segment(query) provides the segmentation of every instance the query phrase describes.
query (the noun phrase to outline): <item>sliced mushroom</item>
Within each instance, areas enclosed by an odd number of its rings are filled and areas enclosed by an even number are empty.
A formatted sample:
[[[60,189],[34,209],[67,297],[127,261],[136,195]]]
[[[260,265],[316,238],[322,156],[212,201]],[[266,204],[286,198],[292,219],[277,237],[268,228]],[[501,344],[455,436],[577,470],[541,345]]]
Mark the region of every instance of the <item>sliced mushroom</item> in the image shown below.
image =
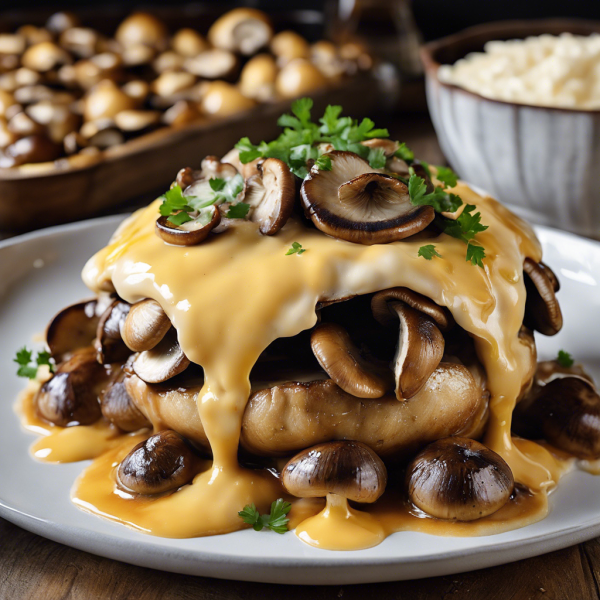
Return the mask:
[[[250,205],[252,209],[250,220],[259,223],[260,232],[265,235],[274,235],[284,226],[293,211],[295,199],[295,179],[288,166],[281,160],[274,158],[268,158],[259,166],[260,176],[252,176],[247,183],[247,189],[244,201]]]
[[[202,243],[213,229],[218,226],[221,221],[221,214],[217,207],[212,207],[212,215],[206,224],[196,220],[191,221],[179,226],[172,224],[168,221],[168,217],[163,216],[156,220],[156,232],[158,236],[166,242],[174,245],[183,246],[192,246]]]
[[[472,521],[494,513],[507,503],[514,489],[514,478],[509,466],[499,455],[475,440],[455,437],[438,440],[426,447],[409,465],[406,477],[410,501],[426,513],[437,518],[464,521]]]
[[[381,291],[374,295],[371,301],[371,309],[376,320],[385,326],[389,326],[394,322],[396,317],[394,313],[390,311],[387,305],[390,301],[397,300],[403,302],[414,309],[419,311],[433,319],[442,332],[448,332],[454,325],[454,319],[449,310],[445,307],[440,306],[425,296],[402,286]]]
[[[375,149],[382,149],[386,157],[392,157],[399,147],[399,142],[388,139],[376,138],[366,140],[360,143],[368,148]]]
[[[37,410],[41,417],[50,422],[60,426],[66,426],[78,424],[87,425],[96,422],[101,416],[99,397],[100,393],[108,381],[109,377],[108,371],[96,361],[95,352],[91,346],[74,352],[69,359],[58,366],[56,373],[51,379],[44,383],[36,395],[35,400]]]
[[[264,12],[250,8],[237,8],[228,12],[214,22],[208,33],[208,39],[215,47],[233,52],[238,52],[247,56],[255,54],[257,50],[267,45],[273,36],[273,31],[268,17]]]
[[[531,436],[544,438],[554,446],[581,458],[590,459],[600,458],[600,398],[593,384],[582,377],[565,376],[553,379],[533,392],[533,402],[518,404],[516,418],[524,422],[528,429],[527,433]]]
[[[151,436],[146,440],[136,445],[120,464],[117,470],[117,481],[125,490],[146,495],[164,493],[178,488],[191,482],[196,473],[197,461],[195,454],[183,437],[173,431],[165,430]]]
[[[165,336],[171,327],[171,322],[159,303],[151,299],[145,299],[131,306],[121,329],[122,338],[128,348],[135,352],[141,352],[153,349]]]
[[[321,323],[314,328],[311,335],[311,347],[320,365],[337,385],[346,392],[360,398],[381,398],[393,386],[391,374],[387,368],[364,356],[353,343],[349,335],[343,327],[334,323]]]
[[[402,182],[371,167],[368,162],[352,152],[334,151],[327,154],[331,159],[332,169],[328,172],[314,167],[301,186],[301,198],[306,213],[320,231],[348,241],[369,245],[399,240],[419,232],[429,225],[435,216],[433,208],[429,206],[416,207],[411,204],[407,188]]]
[[[230,164],[225,161],[221,161],[217,156],[209,155],[204,158],[201,163],[201,168],[199,174],[195,179],[198,180],[204,178],[204,179],[217,178],[229,179],[237,175],[238,171],[235,166]]]
[[[186,60],[183,67],[192,74],[207,79],[225,79],[231,76],[237,70],[238,62],[236,56],[229,51],[216,48],[206,50],[195,56]]]
[[[525,277],[525,285],[527,294],[525,310],[525,325],[531,329],[534,329],[545,335],[551,336],[561,331],[563,319],[559,304],[555,294],[555,286],[559,283],[555,275],[546,267],[541,266],[530,258],[526,258],[523,266]]]
[[[329,494],[334,494],[355,502],[366,503],[373,503],[384,493],[387,482],[387,471],[382,461],[376,453],[363,443],[352,441],[336,441],[317,445],[302,451],[289,460],[282,471],[282,483],[288,493],[297,497],[323,497]]]
[[[128,392],[124,381],[118,380],[112,383],[102,394],[100,407],[104,417],[125,432],[133,432],[145,427],[150,427],[151,423],[141,412],[136,406]]]
[[[130,305],[122,300],[115,300],[106,310],[99,319],[94,343],[97,353],[97,359],[100,364],[108,364],[123,361],[131,354],[131,350],[126,346],[122,339],[121,332],[130,309]]]
[[[190,362],[183,352],[177,340],[177,334],[173,327],[153,349],[141,352],[133,361],[132,367],[135,374],[147,383],[159,383],[168,380],[182,372],[189,366]]]
[[[100,316],[106,307],[95,300],[91,300],[69,306],[60,311],[50,322],[46,331],[46,341],[53,359],[58,364],[64,361],[67,356],[76,350],[92,345],[96,334]]]

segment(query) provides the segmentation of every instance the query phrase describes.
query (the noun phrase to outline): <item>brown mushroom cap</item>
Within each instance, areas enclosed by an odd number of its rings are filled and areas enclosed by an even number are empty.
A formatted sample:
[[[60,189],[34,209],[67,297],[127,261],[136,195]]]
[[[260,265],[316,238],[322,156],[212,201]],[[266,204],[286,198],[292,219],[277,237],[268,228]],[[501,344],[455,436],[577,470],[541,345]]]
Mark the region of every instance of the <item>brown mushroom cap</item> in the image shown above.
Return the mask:
[[[171,43],[173,50],[183,57],[192,57],[198,55],[208,47],[206,40],[195,30],[190,28],[189,28],[182,28],[177,31],[172,38]]]
[[[130,308],[129,304],[117,299],[109,306],[99,319],[96,334],[96,339],[94,343],[97,353],[97,359],[100,364],[109,364],[125,360],[131,354],[131,350],[126,346],[122,339],[121,332]]]
[[[273,34],[269,18],[264,12],[250,8],[237,8],[228,12],[214,22],[208,33],[208,38],[214,47],[235,52],[239,52],[244,55],[253,55],[258,50],[268,44]]]
[[[194,220],[179,226],[169,222],[166,216],[159,217],[156,222],[155,231],[160,238],[167,243],[179,246],[192,246],[202,243],[208,236],[211,231],[221,223],[221,214],[217,207],[213,207],[213,212],[211,220],[208,223],[204,224]]]
[[[50,322],[46,331],[46,341],[53,359],[58,363],[62,362],[68,354],[78,349],[90,346],[95,339],[100,316],[107,306],[95,300],[91,300],[69,306],[60,311]]]
[[[121,329],[122,338],[127,346],[134,352],[140,352],[154,348],[164,337],[172,326],[170,320],[158,302],[151,299],[146,299],[132,305]]]
[[[274,95],[274,85],[277,74],[277,67],[274,58],[268,54],[259,54],[250,59],[243,68],[240,75],[240,90],[244,95],[261,101],[265,101]]]
[[[301,198],[305,211],[318,229],[330,235],[349,241],[368,245],[399,240],[419,232],[429,225],[435,216],[433,208],[429,206],[416,207],[411,204],[407,187],[402,182],[371,167],[368,162],[352,152],[334,151],[327,154],[331,159],[332,169],[327,172],[314,167],[301,186]]]
[[[454,319],[451,313],[448,309],[437,304],[427,297],[405,287],[395,287],[375,293],[371,301],[371,308],[375,319],[383,325],[388,326],[395,321],[395,316],[389,309],[387,303],[394,300],[401,301],[416,310],[421,312],[434,320],[440,330],[444,332],[449,331],[454,325]]]
[[[335,494],[356,502],[373,503],[384,493],[387,482],[387,472],[384,464],[374,451],[363,443],[351,441],[338,441],[317,445],[302,451],[289,460],[282,471],[282,484],[289,493],[298,497],[323,497],[329,494]]]
[[[406,476],[409,498],[413,504],[428,514],[437,518],[465,521],[475,520],[494,513],[508,501],[514,489],[514,478],[508,465],[499,455],[477,441],[464,438],[452,437],[439,440],[427,446],[409,465]]]
[[[47,136],[35,134],[18,139],[5,148],[4,152],[0,154],[0,168],[9,168],[29,163],[36,163],[53,161],[59,157],[61,153],[61,146],[53,142]]]
[[[581,377],[564,376],[554,379],[540,388],[530,406],[525,409],[525,420],[532,429],[533,435],[542,437],[556,447],[581,458],[590,459],[600,458],[600,398],[592,383]]]
[[[108,420],[116,425],[122,430],[126,432],[132,432],[151,425],[150,421],[143,415],[137,407],[128,393],[124,381],[119,380],[112,383],[102,394],[100,408],[101,406],[102,415]]]
[[[534,329],[545,335],[552,336],[559,332],[563,324],[563,319],[559,304],[555,294],[555,288],[558,282],[553,272],[546,267],[541,266],[530,258],[526,258],[523,267],[525,275],[525,285],[527,293],[525,312],[525,325],[531,329]]]
[[[238,65],[238,61],[236,57],[232,52],[226,50],[215,48],[204,50],[204,51],[193,57],[189,58],[185,61],[184,68],[192,74],[207,79],[218,79],[227,78],[233,74],[237,69]]]
[[[76,350],[69,359],[58,366],[56,373],[51,379],[44,383],[36,395],[35,400],[37,410],[41,417],[50,422],[60,426],[65,426],[77,424],[84,425],[92,424],[102,416],[98,399],[102,389],[108,382],[108,373],[96,360],[95,352],[92,347]]]
[[[369,148],[376,149],[382,149],[386,157],[393,156],[399,147],[399,142],[388,139],[378,138],[373,138],[368,140],[362,141],[361,144]]]
[[[244,201],[250,205],[252,209],[250,220],[259,223],[260,232],[265,235],[274,235],[283,227],[293,212],[295,197],[295,179],[286,163],[276,158],[267,158],[259,167],[262,176],[252,176],[247,183],[247,189]]]
[[[190,362],[183,352],[177,340],[176,330],[173,327],[153,349],[141,352],[134,360],[132,366],[134,372],[143,380],[148,383],[159,383],[167,380],[181,373],[189,366]]]
[[[295,59],[307,59],[310,53],[310,48],[307,40],[296,32],[291,30],[286,30],[278,33],[274,36],[271,42],[270,47],[274,55],[278,57],[279,61],[284,64]]]
[[[321,323],[314,328],[311,334],[311,346],[315,356],[321,366],[338,386],[345,391],[359,398],[381,398],[391,386],[391,373],[386,377],[388,369],[384,369],[373,361],[365,358],[351,340],[349,335],[343,327],[335,323]]]
[[[93,121],[99,119],[114,118],[119,112],[136,108],[136,101],[119,89],[115,83],[109,80],[103,80],[91,89],[85,99],[84,110],[84,116],[87,121]]]
[[[206,89],[201,101],[201,107],[204,114],[216,117],[225,117],[251,108],[255,106],[255,101],[245,97],[237,87],[224,81],[214,81],[207,84]]]
[[[136,493],[148,495],[162,493],[176,489],[190,482],[196,474],[197,459],[191,448],[185,441],[183,437],[171,430],[165,430],[151,436],[146,440],[136,445],[120,464],[117,471],[117,481],[125,489]]]
[[[275,88],[280,97],[292,99],[312,92],[323,87],[327,84],[327,80],[318,68],[306,59],[299,58],[290,61],[278,72],[275,84]]]

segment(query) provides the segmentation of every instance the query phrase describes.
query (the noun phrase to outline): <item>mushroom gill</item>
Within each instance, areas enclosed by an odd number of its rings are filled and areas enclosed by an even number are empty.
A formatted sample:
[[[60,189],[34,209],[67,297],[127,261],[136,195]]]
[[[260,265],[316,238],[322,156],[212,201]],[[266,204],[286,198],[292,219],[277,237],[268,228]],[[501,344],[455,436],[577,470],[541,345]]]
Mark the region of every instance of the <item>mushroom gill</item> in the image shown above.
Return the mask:
[[[334,151],[326,154],[331,160],[331,170],[322,170],[314,166],[301,186],[301,199],[306,214],[320,230],[329,235],[352,242],[368,245],[397,241],[415,234],[424,229],[433,221],[435,214],[431,206],[412,206],[406,185],[396,178],[370,166],[368,162],[352,152]]]

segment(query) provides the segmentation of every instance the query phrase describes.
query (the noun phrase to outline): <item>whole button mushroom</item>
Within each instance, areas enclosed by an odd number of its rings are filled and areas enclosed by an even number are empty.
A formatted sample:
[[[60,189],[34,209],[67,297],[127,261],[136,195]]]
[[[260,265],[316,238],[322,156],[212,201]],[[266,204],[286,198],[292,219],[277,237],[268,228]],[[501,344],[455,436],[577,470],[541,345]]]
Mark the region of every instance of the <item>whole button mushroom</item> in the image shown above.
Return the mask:
[[[171,46],[175,52],[184,57],[193,57],[199,54],[208,48],[208,45],[205,39],[196,30],[189,28],[182,28],[175,33],[171,41]]]
[[[70,12],[64,11],[53,13],[47,20],[45,26],[47,30],[56,35],[58,35],[70,28],[78,27],[80,23],[76,15]]]
[[[273,98],[275,90],[275,83],[278,70],[274,58],[268,54],[260,54],[250,59],[243,68],[240,75],[240,90],[246,96],[261,101],[266,101]]]
[[[279,63],[283,65],[295,59],[305,59],[309,57],[310,50],[308,42],[296,32],[289,30],[277,33],[273,38],[270,45],[270,49],[277,58]]]
[[[533,400],[529,402],[526,398],[516,409],[516,418],[527,426],[528,437],[543,438],[557,448],[583,459],[600,459],[600,398],[592,382],[582,376],[558,376],[532,392]]]
[[[198,459],[191,448],[180,434],[170,430],[164,430],[152,436],[135,446],[132,450],[121,462],[117,471],[117,480],[120,486],[126,490],[140,494],[149,495],[162,493],[174,490],[191,482],[196,473]]]
[[[331,160],[331,170],[323,170],[313,167],[301,186],[301,199],[305,212],[318,229],[331,236],[357,243],[368,245],[391,242],[406,238],[425,229],[434,219],[435,213],[431,206],[415,206],[411,203],[407,187],[400,181],[375,169],[355,153],[343,151],[334,151],[326,154]]]
[[[206,240],[210,232],[214,230],[221,222],[221,214],[219,209],[213,206],[207,222],[203,222],[195,220],[190,221],[181,225],[176,225],[171,223],[166,216],[159,217],[156,222],[155,229],[157,235],[165,242],[173,245],[182,246],[192,246],[197,245]]]
[[[52,42],[43,42],[30,47],[26,50],[22,57],[22,66],[38,72],[47,72],[61,65],[68,64],[73,62],[69,53]]]
[[[137,107],[137,101],[126,94],[113,82],[109,80],[103,80],[95,86],[87,93],[84,103],[84,117],[86,121],[92,121],[100,119],[114,118],[120,111],[134,109]]]
[[[104,417],[125,432],[132,432],[151,425],[150,421],[142,414],[133,401],[127,390],[125,382],[121,379],[112,383],[104,392],[101,397],[101,410]]]
[[[158,19],[150,14],[142,12],[137,12],[126,18],[119,26],[115,34],[115,39],[125,48],[138,45],[144,45],[155,48],[159,50],[164,50],[168,42],[168,33],[164,24]]]
[[[275,84],[276,91],[281,97],[292,99],[310,93],[325,86],[327,81],[323,74],[311,63],[307,60],[303,59],[294,59],[284,66],[278,74]]]
[[[247,56],[255,54],[257,50],[267,45],[273,36],[273,31],[268,17],[264,12],[250,8],[238,8],[230,11],[215,21],[208,32],[208,38],[211,44],[217,48],[240,53]]]
[[[345,549],[345,541],[349,539],[353,549],[370,547],[379,543],[385,535],[382,526],[371,516],[351,508],[348,504],[348,500],[360,503],[373,503],[384,493],[387,482],[387,472],[384,464],[374,451],[360,442],[340,441],[321,444],[305,450],[293,457],[282,470],[282,483],[287,492],[300,498],[317,497],[326,497],[326,507],[322,512],[300,524],[296,530],[297,536],[311,545]],[[332,534],[338,539],[328,537]],[[341,542],[339,547],[336,542]]]
[[[99,319],[94,346],[97,352],[97,359],[100,364],[108,364],[123,361],[132,353],[122,340],[121,331],[130,309],[130,304],[117,299],[109,306]]]
[[[494,513],[507,503],[514,489],[514,480],[512,472],[502,457],[477,441],[458,437],[449,437],[429,444],[410,464],[407,470],[406,481],[410,501],[427,514],[440,519],[467,521],[475,520]]]
[[[44,135],[31,135],[17,140],[13,143],[5,148],[4,152],[0,155],[0,168],[8,168],[30,163],[48,162],[53,161],[59,157],[61,153],[61,146],[53,142]]]
[[[170,320],[158,302],[151,299],[145,299],[131,306],[121,329],[121,335],[126,345],[134,352],[142,352],[154,348],[165,336],[171,327]]]
[[[251,108],[255,105],[254,101],[244,96],[236,86],[227,83],[223,81],[215,81],[208,84],[204,95],[201,102],[202,111],[207,115],[218,117],[222,117],[232,115]]]
[[[74,352],[67,361],[59,365],[56,372],[51,379],[44,383],[36,395],[34,402],[41,417],[50,422],[60,426],[67,426],[76,424],[83,425],[92,424],[100,418],[101,414],[99,399],[102,390],[108,382],[108,373],[96,360],[94,348],[88,347]]]
[[[137,376],[147,383],[160,383],[169,379],[183,372],[190,365],[190,361],[185,355],[178,342],[176,332],[173,327],[154,348],[144,351],[137,355],[132,364],[133,370]]]

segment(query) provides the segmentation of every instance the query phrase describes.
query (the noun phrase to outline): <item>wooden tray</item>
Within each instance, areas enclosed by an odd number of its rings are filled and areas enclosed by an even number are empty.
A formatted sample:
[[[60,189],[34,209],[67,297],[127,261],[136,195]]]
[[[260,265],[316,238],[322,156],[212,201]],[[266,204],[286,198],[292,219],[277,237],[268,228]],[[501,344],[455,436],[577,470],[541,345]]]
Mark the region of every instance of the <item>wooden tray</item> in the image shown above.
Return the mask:
[[[254,143],[276,137],[280,131],[275,122],[281,114],[290,110],[291,100],[265,104],[227,118],[194,123],[180,128],[166,127],[138,137],[105,151],[88,164],[49,169],[33,164],[24,169],[0,169],[0,231],[22,231],[85,218],[109,210],[130,198],[165,191],[179,169],[185,166],[199,167],[202,158],[210,154],[222,156],[242,137],[247,135]],[[345,113],[359,118],[374,107],[377,97],[375,81],[368,75],[361,74],[312,94],[315,104],[313,115],[320,115],[327,104],[342,104]],[[214,10],[196,10],[192,18],[189,8],[152,10],[174,29],[178,20],[179,26],[195,26],[202,32],[214,18]],[[314,40],[319,30],[319,14],[311,10],[272,15],[277,30],[296,22],[297,30]],[[50,11],[32,14],[6,13],[0,17],[0,28],[11,29],[20,23],[43,23]],[[128,12],[112,7],[103,15],[79,11],[83,22],[101,22],[103,26],[116,24]]]

